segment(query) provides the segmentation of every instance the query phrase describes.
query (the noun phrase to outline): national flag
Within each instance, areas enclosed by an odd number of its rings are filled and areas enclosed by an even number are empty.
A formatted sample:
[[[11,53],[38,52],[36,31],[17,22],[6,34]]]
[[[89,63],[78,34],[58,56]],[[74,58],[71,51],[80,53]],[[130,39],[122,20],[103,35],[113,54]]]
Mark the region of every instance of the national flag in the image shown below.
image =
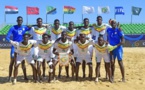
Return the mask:
[[[115,7],[115,15],[124,15],[125,14],[123,8],[124,7]]]
[[[17,14],[18,12],[18,8],[14,6],[5,6],[5,14]]]
[[[95,12],[95,11],[94,7],[90,6],[83,6],[83,14],[90,14]]]
[[[132,7],[132,15],[139,15],[142,9],[143,8],[137,7]]]
[[[55,8],[51,6],[47,6],[46,11],[47,14],[56,14],[56,8]]]
[[[27,14],[30,15],[38,15],[39,13],[39,8],[37,7],[27,7]]]
[[[73,14],[74,13],[76,9],[74,7],[70,6],[64,6],[64,10],[63,8],[64,14]]]
[[[102,13],[106,14],[110,13],[110,9],[109,6],[103,6],[105,7],[98,6],[98,14],[102,14]]]

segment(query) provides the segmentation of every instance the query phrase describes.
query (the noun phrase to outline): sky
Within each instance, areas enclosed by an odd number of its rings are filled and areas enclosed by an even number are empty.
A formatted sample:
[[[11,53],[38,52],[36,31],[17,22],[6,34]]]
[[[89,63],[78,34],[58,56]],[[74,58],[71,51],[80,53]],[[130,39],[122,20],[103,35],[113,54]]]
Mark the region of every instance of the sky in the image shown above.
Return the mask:
[[[95,10],[95,13],[89,14],[83,14],[84,19],[85,18],[89,18],[91,24],[96,22],[97,12],[98,12],[97,10],[98,6],[109,6],[110,8],[110,13],[108,14],[101,14],[101,15],[103,18],[103,22],[105,22],[107,23],[110,18],[113,19],[114,19],[114,7],[117,6],[122,6],[124,9],[125,15],[116,15],[116,20],[121,23],[131,23],[131,7],[133,6],[142,8],[142,10],[139,16],[132,15],[132,22],[135,23],[145,23],[145,18],[144,20],[145,12],[145,3],[144,5],[145,0],[0,0],[0,24],[3,24],[4,22],[4,15],[5,17],[4,11],[4,7],[7,5],[14,6],[18,7],[19,13],[17,14],[7,14],[6,17],[6,24],[16,24],[16,19],[18,16],[22,16],[23,18],[23,24],[26,24],[26,16],[27,18],[26,11],[26,7],[29,6],[39,7],[39,15],[28,15],[28,24],[35,24],[38,17],[40,17],[43,19],[43,23],[45,23],[46,21],[46,7],[48,6],[52,6],[57,8],[57,13],[54,15],[47,15],[47,22],[50,23],[54,23],[52,22],[56,19],[59,19],[62,24],[63,20],[63,6],[72,6],[76,8],[76,10],[74,14],[65,14],[64,17],[64,22],[67,23],[70,21],[74,21],[74,23],[81,23],[82,21],[82,6],[94,6]]]

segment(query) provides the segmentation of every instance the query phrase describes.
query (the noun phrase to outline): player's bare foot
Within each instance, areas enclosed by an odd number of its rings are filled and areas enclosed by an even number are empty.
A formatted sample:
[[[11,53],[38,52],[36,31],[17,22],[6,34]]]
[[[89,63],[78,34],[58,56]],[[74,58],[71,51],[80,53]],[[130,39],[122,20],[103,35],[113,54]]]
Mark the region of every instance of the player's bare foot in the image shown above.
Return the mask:
[[[125,78],[122,78],[122,82],[125,82]]]
[[[84,74],[83,77],[84,78],[87,76]]]

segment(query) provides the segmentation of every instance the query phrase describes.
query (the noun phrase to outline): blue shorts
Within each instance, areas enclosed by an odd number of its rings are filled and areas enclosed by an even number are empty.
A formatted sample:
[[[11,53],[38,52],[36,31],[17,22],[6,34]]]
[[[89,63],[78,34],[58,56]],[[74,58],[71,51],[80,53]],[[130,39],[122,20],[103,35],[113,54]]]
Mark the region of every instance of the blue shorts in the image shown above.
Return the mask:
[[[11,46],[11,50],[10,55],[11,58],[14,58],[14,54],[15,50],[14,46]]]
[[[116,59],[116,57],[119,61],[123,59],[123,48],[121,47],[114,49],[113,52],[114,59]]]

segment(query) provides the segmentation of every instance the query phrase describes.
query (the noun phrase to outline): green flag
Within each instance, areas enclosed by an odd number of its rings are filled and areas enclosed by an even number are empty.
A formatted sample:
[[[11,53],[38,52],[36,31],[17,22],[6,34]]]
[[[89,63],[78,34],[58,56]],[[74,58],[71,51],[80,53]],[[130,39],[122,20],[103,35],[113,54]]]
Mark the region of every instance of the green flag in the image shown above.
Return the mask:
[[[132,7],[132,15],[139,15],[142,9],[143,8],[137,7]]]
[[[55,8],[51,6],[47,6],[46,11],[47,14],[56,14],[56,8]]]

